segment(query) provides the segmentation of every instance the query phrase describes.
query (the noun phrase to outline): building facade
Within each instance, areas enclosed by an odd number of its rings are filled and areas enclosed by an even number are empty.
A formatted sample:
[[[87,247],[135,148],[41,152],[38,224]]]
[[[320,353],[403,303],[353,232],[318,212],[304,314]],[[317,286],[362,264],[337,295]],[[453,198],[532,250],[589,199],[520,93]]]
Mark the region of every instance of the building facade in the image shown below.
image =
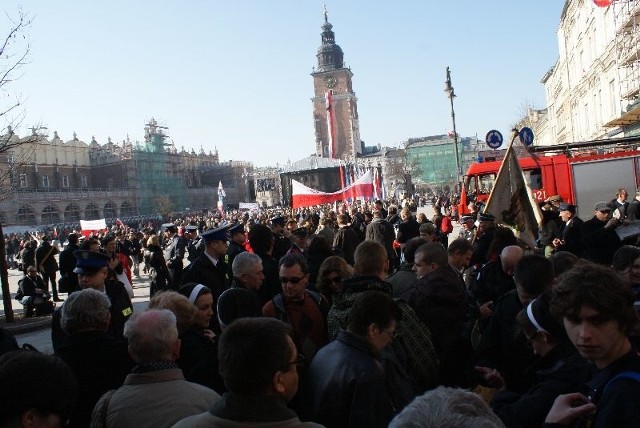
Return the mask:
[[[610,7],[597,7],[592,0],[566,0],[561,16],[557,33],[559,52],[559,58],[543,78],[547,103],[546,120],[541,120],[536,139],[538,145],[549,145],[606,138],[636,135],[640,134],[640,105],[638,96],[640,88],[640,0],[615,0]]]
[[[353,74],[349,68],[345,67],[342,49],[335,42],[335,35],[328,20],[327,12],[325,11],[321,37],[322,43],[317,52],[317,66],[311,74],[313,78],[314,88],[314,96],[312,100],[316,147],[316,155],[320,157],[336,158],[346,160],[352,160],[362,153],[357,105],[357,99],[352,84]]]
[[[71,140],[64,142],[55,131],[52,139],[33,130],[31,135],[20,138],[10,127],[0,139],[0,143],[10,145],[9,149],[0,155],[0,221],[4,225],[24,225],[31,226],[62,223],[74,223],[80,220],[107,219],[213,209],[216,205],[218,183],[221,179],[228,190],[226,204],[236,204],[251,197],[251,177],[253,166],[247,162],[219,162],[218,153],[180,149],[167,141],[166,130],[153,119],[146,125],[144,142],[132,142],[128,139],[117,145],[110,140],[105,144],[99,144],[93,137],[89,145],[74,135]]]

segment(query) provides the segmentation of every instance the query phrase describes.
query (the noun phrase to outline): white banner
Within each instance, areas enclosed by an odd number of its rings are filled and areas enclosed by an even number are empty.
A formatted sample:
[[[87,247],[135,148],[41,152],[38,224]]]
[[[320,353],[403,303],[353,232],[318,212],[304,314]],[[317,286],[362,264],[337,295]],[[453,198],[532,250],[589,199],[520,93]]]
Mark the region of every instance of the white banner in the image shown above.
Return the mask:
[[[243,202],[239,202],[239,210],[258,211],[260,208],[258,203],[251,203]]]
[[[91,221],[84,220],[80,220],[81,231],[82,230],[87,230],[92,231],[106,229],[106,223],[104,217],[103,219],[97,220],[89,220]]]

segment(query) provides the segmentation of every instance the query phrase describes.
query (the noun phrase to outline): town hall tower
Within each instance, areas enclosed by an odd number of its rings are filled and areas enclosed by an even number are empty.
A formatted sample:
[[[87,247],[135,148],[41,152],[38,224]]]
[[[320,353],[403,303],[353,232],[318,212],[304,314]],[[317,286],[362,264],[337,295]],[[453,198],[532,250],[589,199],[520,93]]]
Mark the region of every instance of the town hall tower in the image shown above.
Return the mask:
[[[311,74],[314,81],[313,113],[316,142],[316,154],[321,157],[327,157],[346,160],[352,160],[362,152],[361,146],[357,106],[357,99],[352,87],[352,78],[353,74],[350,69],[344,66],[342,49],[335,42],[335,36],[325,8],[321,35],[322,43],[317,52],[317,66]]]

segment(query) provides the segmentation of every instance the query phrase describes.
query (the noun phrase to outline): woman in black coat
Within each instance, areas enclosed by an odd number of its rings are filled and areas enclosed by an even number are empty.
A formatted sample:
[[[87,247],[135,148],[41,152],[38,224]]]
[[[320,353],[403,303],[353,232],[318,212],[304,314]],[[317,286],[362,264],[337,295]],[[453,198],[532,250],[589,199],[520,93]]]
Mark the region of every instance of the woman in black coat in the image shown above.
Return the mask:
[[[156,292],[166,290],[171,287],[169,273],[162,249],[159,244],[157,235],[152,235],[147,241],[147,248],[144,254],[144,261],[146,266],[149,270],[150,284],[150,295],[153,296]]]

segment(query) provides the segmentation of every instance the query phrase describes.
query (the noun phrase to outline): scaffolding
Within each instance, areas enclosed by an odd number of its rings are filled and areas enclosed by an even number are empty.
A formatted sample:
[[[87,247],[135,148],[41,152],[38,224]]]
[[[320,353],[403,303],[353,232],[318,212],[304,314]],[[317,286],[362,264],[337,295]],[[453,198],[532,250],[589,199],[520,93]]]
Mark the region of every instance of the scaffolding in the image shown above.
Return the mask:
[[[613,2],[614,22],[616,33],[617,61],[619,76],[620,94],[622,105],[622,112],[629,111],[627,104],[634,105],[638,100],[638,96],[640,93],[640,0],[617,0]]]
[[[187,206],[187,188],[184,177],[180,172],[179,159],[175,156],[171,156],[167,148],[172,145],[166,142],[168,136],[165,132],[167,127],[159,125],[156,120],[152,118],[145,128],[145,143],[141,150],[133,151],[134,171],[133,176],[137,182],[135,186],[137,197],[138,210],[140,214],[146,215],[158,213],[166,213],[184,210]]]

